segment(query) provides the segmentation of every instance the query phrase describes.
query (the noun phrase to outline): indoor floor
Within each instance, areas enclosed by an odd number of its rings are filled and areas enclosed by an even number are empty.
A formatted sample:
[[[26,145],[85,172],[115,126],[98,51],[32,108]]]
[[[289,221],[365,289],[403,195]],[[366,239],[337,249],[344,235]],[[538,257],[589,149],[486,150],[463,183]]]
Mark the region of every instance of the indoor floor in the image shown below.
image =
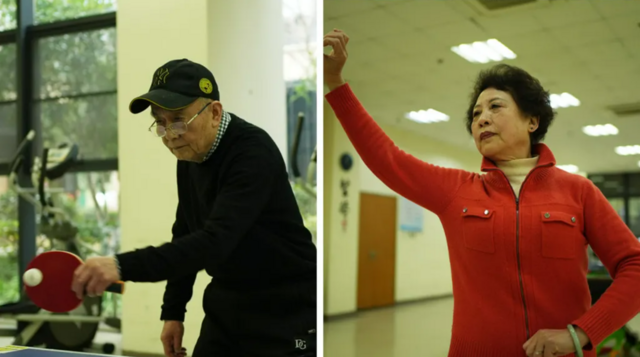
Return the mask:
[[[361,312],[356,315],[342,318],[330,319],[324,325],[325,342],[324,347],[325,356],[338,357],[415,357],[419,356],[440,357],[446,357],[448,350],[451,333],[453,297],[443,298],[399,305],[394,307],[377,309]],[[627,326],[635,332],[640,332],[640,315],[629,322]]]

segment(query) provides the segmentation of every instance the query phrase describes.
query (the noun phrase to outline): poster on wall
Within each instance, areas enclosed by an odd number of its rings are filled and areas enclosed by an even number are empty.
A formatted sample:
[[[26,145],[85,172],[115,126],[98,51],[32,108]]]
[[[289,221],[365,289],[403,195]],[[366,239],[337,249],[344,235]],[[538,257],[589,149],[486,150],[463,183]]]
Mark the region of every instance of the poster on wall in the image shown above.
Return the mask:
[[[400,226],[400,230],[402,231],[414,233],[419,233],[423,231],[424,217],[424,209],[418,205],[407,199],[403,197],[400,197],[399,218]]]

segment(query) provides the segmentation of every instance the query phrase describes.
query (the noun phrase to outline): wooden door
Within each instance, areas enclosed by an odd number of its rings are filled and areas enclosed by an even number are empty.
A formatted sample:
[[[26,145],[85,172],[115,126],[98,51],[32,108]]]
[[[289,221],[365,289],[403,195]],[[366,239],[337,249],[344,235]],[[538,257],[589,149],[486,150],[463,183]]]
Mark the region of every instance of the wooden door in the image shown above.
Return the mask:
[[[396,201],[396,197],[360,193],[359,241],[358,286],[358,309],[363,309],[391,305],[395,304],[395,271],[396,249]]]

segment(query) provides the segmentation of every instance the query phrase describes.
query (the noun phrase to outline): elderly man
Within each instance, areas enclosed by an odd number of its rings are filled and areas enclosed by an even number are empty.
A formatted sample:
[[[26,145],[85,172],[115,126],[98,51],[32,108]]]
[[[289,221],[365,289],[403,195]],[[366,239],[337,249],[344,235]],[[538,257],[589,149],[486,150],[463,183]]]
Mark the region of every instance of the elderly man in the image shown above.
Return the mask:
[[[89,258],[76,272],[72,289],[80,296],[102,294],[109,284],[118,280],[140,282],[167,281],[163,302],[161,319],[165,323],[161,339],[167,356],[184,355],[182,344],[186,306],[192,295],[192,288],[198,272],[204,269],[213,277],[204,294],[203,301],[205,316],[193,356],[197,357],[222,356],[315,356],[316,300],[316,250],[309,231],[305,227],[289,182],[284,161],[277,146],[264,130],[223,109],[215,80],[211,72],[202,65],[183,59],[168,62],[155,72],[149,92],[133,100],[129,106],[132,113],[140,113],[150,106],[154,122],[149,129],[177,158],[177,181],[179,201],[170,243],[119,254],[114,257]]]

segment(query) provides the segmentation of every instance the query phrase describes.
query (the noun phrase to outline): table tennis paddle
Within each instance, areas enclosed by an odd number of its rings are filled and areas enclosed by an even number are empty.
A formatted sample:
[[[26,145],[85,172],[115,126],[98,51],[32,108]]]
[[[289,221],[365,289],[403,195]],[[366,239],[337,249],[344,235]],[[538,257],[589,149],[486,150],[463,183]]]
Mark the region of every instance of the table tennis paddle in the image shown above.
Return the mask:
[[[25,284],[26,292],[30,299],[39,307],[50,312],[59,313],[71,311],[75,309],[81,305],[83,299],[78,299],[76,295],[72,290],[72,284],[75,270],[84,263],[77,255],[63,251],[50,251],[38,255],[30,262],[25,273],[25,281],[27,274],[33,275],[34,271],[39,277],[39,284],[32,286]],[[113,293],[124,294],[124,283],[119,281],[110,285],[106,290]]]

